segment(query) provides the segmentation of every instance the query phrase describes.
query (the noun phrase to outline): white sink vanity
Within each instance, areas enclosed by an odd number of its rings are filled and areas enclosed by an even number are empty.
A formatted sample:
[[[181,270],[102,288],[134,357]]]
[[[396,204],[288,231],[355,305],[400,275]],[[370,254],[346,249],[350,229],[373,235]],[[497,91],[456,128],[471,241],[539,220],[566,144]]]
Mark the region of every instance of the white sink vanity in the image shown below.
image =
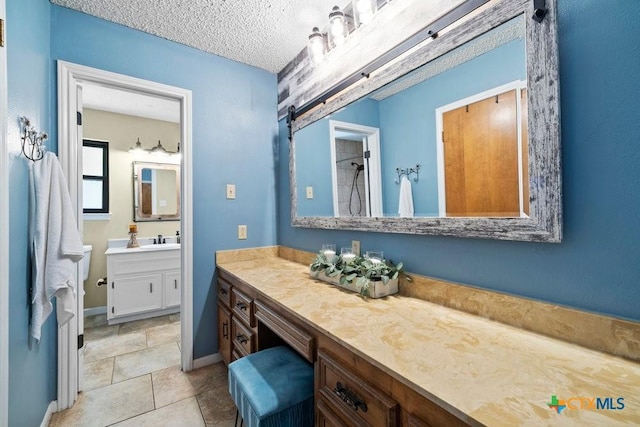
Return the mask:
[[[107,315],[108,323],[112,324],[175,313],[180,311],[181,279],[180,244],[175,243],[155,244],[144,244],[136,248],[128,248],[119,241],[109,241],[109,249],[104,253],[107,257],[107,273],[108,279],[107,302]]]

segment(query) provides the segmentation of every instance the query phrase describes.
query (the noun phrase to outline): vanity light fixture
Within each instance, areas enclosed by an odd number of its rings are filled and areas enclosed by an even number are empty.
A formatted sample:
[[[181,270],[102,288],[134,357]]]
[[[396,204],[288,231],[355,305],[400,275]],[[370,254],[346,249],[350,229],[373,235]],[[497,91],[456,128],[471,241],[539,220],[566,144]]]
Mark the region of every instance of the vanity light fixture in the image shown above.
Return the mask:
[[[134,147],[131,147],[129,150],[130,153],[145,153],[148,151],[143,148],[141,143],[138,137]]]
[[[180,144],[178,141],[177,152],[173,152],[166,150],[159,139],[157,145],[150,149],[145,149],[140,141],[138,137],[134,147],[129,148],[129,152],[135,154],[149,154],[157,156],[170,156],[170,155],[178,157],[180,156]]]
[[[160,140],[158,140],[158,144],[150,150],[150,153],[153,155],[160,155],[165,156],[169,154],[169,153],[162,145]]]
[[[344,12],[337,6],[334,6],[329,16],[329,26],[328,37],[330,46],[334,48],[343,44],[346,37],[347,30],[346,25]]]
[[[312,63],[317,64],[321,62],[325,51],[325,42],[323,34],[320,31],[318,27],[314,27],[310,36],[309,35],[308,50],[308,54],[311,59]]]

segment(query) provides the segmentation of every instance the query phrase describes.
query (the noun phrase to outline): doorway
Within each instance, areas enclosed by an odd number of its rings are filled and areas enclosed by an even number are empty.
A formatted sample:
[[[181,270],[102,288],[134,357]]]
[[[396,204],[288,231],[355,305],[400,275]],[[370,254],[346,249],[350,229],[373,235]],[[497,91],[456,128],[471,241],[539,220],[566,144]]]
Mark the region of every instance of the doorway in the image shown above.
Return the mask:
[[[83,87],[95,85],[153,97],[178,101],[180,114],[181,170],[180,184],[182,198],[180,231],[181,239],[180,257],[182,290],[181,295],[182,316],[180,320],[181,342],[181,367],[184,372],[193,369],[192,282],[192,234],[191,113],[191,92],[187,90],[92,68],[58,60],[58,98],[59,158],[68,183],[78,225],[82,234],[82,143],[83,137],[81,115],[83,104]],[[77,322],[70,322],[58,330],[58,411],[71,407],[77,398],[82,363],[82,351],[78,349],[83,331],[83,299],[78,297]],[[82,283],[82,265],[77,268],[77,283]]]
[[[382,216],[382,189],[381,180],[380,135],[378,128],[345,122],[330,120],[331,167],[332,175],[334,217],[354,217],[358,216],[375,217]]]
[[[455,217],[526,217],[529,211],[528,188],[528,167],[526,124],[526,109],[523,105],[526,91],[524,82],[517,81],[475,95],[437,109],[436,113],[438,145],[439,199],[440,216]]]

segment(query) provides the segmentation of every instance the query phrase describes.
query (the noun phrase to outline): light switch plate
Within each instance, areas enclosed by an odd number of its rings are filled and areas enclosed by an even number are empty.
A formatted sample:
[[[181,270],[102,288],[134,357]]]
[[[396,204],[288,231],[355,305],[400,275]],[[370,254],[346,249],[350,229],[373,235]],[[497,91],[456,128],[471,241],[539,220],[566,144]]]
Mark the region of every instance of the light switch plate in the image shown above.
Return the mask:
[[[360,241],[353,240],[352,243],[352,251],[356,256],[360,256]]]
[[[307,186],[306,189],[306,198],[309,199],[313,199],[313,187],[309,186]]]
[[[247,238],[247,225],[238,225],[238,239],[241,240],[246,240]]]
[[[235,199],[236,195],[236,189],[234,184],[227,184],[226,189],[226,198],[229,199]]]

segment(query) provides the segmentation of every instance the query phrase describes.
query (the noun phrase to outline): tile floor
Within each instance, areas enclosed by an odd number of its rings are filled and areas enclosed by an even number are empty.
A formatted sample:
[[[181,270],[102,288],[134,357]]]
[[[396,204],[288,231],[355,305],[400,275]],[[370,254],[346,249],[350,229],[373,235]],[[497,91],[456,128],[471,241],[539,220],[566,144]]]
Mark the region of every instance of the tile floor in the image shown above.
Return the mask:
[[[180,320],[178,314],[109,326],[106,322],[106,314],[85,318],[84,389],[75,405],[71,408],[54,414],[49,425],[53,427],[157,426],[220,427],[232,426],[235,419],[235,406],[228,393],[227,368],[222,362],[187,373],[180,371]]]

